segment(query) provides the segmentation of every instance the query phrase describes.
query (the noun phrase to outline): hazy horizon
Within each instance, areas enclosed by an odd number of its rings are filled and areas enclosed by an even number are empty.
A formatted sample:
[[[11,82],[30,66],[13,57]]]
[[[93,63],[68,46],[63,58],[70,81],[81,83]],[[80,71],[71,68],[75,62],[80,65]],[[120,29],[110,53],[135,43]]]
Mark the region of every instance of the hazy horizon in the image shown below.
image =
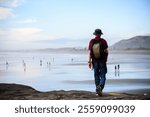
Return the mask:
[[[73,47],[88,47],[89,40],[94,37],[93,33],[96,28],[101,28],[104,34],[102,37],[108,41],[109,46],[123,39],[127,39],[131,38],[135,36],[141,36],[150,35],[150,27],[149,23],[150,19],[150,0],[116,0],[117,1],[111,0],[88,0],[84,1],[78,0],[74,1],[64,0],[60,1],[48,0],[41,1],[33,0],[0,0],[0,50],[38,49],[47,48]]]

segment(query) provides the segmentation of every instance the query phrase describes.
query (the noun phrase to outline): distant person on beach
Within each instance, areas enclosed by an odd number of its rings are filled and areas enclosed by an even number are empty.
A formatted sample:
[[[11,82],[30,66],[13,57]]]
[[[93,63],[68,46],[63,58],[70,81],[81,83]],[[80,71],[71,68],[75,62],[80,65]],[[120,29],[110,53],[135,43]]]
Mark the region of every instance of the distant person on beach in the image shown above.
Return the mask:
[[[117,70],[117,66],[115,64],[115,72]]]
[[[120,76],[120,65],[118,63],[118,76]]]
[[[115,64],[115,76],[117,76],[117,66]]]
[[[24,73],[26,70],[26,64],[23,59],[23,65]]]
[[[104,88],[106,79],[107,68],[106,61],[107,63],[108,52],[108,48],[107,41],[105,39],[101,38],[102,33],[101,29],[96,29],[94,33],[92,33],[96,36],[95,37],[94,39],[91,39],[90,43],[89,41],[88,56],[88,65],[90,69],[94,68],[94,74],[96,89],[96,94],[99,94],[97,95],[102,96],[102,92]]]
[[[42,66],[42,60],[40,60],[40,66]]]
[[[118,63],[118,71],[120,69],[120,65]]]
[[[8,62],[6,60],[6,65],[8,65]]]
[[[72,57],[71,61],[73,62],[74,59]]]
[[[8,65],[9,65],[7,60],[6,63],[6,70],[8,70]]]

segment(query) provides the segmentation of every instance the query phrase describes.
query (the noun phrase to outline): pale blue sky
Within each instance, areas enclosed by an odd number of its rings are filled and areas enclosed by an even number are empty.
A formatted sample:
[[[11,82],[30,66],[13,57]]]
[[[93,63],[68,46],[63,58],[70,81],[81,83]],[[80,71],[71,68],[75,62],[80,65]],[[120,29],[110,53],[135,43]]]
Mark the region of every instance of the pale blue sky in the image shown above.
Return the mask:
[[[93,37],[92,32],[97,28],[101,28],[104,34],[103,37],[107,40],[109,45],[111,45],[116,42],[122,39],[127,39],[139,35],[150,35],[150,0],[0,0],[0,42],[1,46],[0,49],[20,49],[53,47],[64,47],[68,46],[82,47],[86,47],[89,41]]]

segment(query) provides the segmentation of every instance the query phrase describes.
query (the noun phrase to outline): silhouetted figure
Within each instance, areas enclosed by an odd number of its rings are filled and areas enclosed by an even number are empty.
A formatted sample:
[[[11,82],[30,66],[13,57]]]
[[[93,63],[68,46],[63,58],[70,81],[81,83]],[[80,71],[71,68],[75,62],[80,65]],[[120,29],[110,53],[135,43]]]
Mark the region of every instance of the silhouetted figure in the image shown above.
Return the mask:
[[[71,61],[72,62],[75,60],[72,58]]]
[[[8,61],[6,61],[6,65],[8,65]]]
[[[120,65],[118,63],[118,76],[120,76]]]
[[[54,63],[54,59],[53,57],[53,61]]]
[[[51,69],[51,62],[49,62],[49,72]]]
[[[118,71],[120,69],[120,65],[118,63]]]
[[[40,60],[40,66],[42,66],[42,60]]]
[[[117,75],[117,66],[115,64],[115,78]]]
[[[23,60],[23,67],[25,73],[26,71],[26,64]]]
[[[50,72],[51,68],[51,62],[47,62],[47,67],[49,70]]]
[[[8,70],[8,65],[9,65],[7,60],[6,63],[6,70]]]
[[[115,64],[115,72],[117,70],[117,66]]]

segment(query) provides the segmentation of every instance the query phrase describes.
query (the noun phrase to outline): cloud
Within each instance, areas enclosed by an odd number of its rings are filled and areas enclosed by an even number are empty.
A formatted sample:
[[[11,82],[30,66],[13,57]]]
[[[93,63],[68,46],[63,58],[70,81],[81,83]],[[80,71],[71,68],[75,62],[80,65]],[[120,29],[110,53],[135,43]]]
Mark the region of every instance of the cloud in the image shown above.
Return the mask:
[[[28,41],[38,40],[38,39],[42,38],[43,35],[42,34],[43,30],[38,28],[9,28],[5,29],[0,29],[0,34],[1,38],[0,40],[4,39],[2,40],[5,41],[3,40],[7,41],[19,41],[23,42]]]
[[[24,0],[0,0],[0,5],[1,7],[10,8],[14,8],[18,6],[24,2]]]
[[[32,28],[28,27],[30,28],[0,28],[0,46],[1,44],[0,49],[3,50],[8,50],[13,49],[11,50],[18,49],[22,49],[39,48],[57,47],[65,47],[73,45],[80,45],[82,43],[81,40],[77,40],[67,39],[59,37],[52,37],[51,34],[46,34],[45,31],[39,28]]]
[[[11,42],[15,43],[22,42],[20,43],[28,42],[30,43],[42,40],[55,40],[56,38],[55,36],[55,38],[49,34],[46,34],[44,30],[39,28],[0,28],[0,46],[2,42]]]
[[[35,19],[27,19],[19,21],[19,23],[26,23],[24,24],[32,23],[36,23],[38,21]]]
[[[6,8],[0,7],[0,20],[3,20],[9,18],[7,17],[12,17],[13,16],[12,9],[8,8]]]
[[[13,16],[14,16],[13,11],[13,9],[20,5],[22,3],[23,3],[24,0],[0,0],[0,20],[4,20]]]
[[[30,45],[32,44],[32,41],[44,39],[42,38],[46,38],[42,29],[36,28],[0,28],[0,38],[1,36],[0,41],[0,49],[16,49],[31,48],[33,47],[34,49],[34,45]]]

